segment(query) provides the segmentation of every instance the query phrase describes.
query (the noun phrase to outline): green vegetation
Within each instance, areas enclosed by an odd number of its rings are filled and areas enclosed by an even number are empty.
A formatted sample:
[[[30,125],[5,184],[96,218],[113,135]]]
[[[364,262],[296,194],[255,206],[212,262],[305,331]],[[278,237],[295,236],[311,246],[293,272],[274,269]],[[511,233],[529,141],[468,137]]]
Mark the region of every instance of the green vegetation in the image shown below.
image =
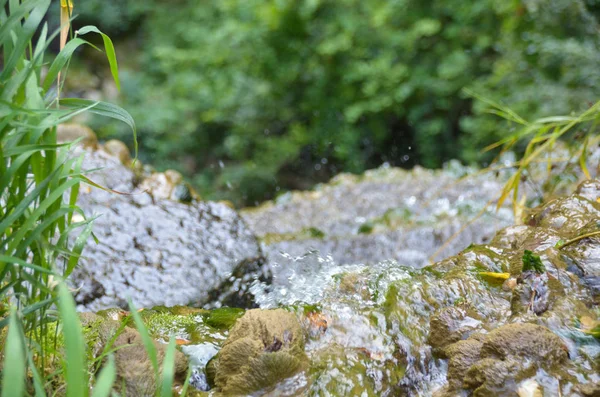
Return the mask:
[[[462,94],[464,86],[504,104],[530,119],[586,110],[600,95],[600,36],[598,26],[600,6],[597,0],[481,1],[353,0],[227,0],[215,2],[177,2],[118,0],[87,0],[80,20],[93,21],[121,36],[124,54],[123,103],[132,112],[144,137],[143,153],[159,168],[176,168],[191,178],[205,198],[227,198],[239,205],[250,204],[273,196],[279,188],[306,188],[341,171],[359,172],[386,162],[404,167],[417,163],[434,168],[452,157],[469,162],[491,160],[496,153],[481,153],[480,149],[506,136],[516,127],[513,121],[501,122],[486,113],[487,105]],[[110,126],[96,124],[102,135],[126,137],[120,126]]]
[[[80,182],[90,182],[81,171],[82,158],[69,155],[74,143],[57,144],[56,127],[85,111],[92,112],[123,121],[136,131],[131,116],[119,107],[108,103],[80,99],[58,98],[72,54],[78,47],[90,44],[80,37],[90,33],[100,34],[117,87],[119,83],[114,49],[110,39],[93,26],[81,28],[50,63],[45,57],[48,48],[60,33],[59,29],[53,32],[43,22],[50,5],[50,0],[0,1],[0,49],[2,64],[0,75],[0,307],[1,389],[2,396],[45,395],[88,396],[93,385],[93,397],[110,396],[115,376],[115,365],[110,357],[93,382],[95,362],[89,363],[82,328],[73,297],[63,280],[67,279],[75,267],[91,231],[91,219],[85,220],[82,212],[76,205]],[[173,346],[169,346],[161,376],[163,396],[171,396]],[[63,16],[65,20],[63,26],[68,28],[68,10],[64,1]],[[84,221],[76,221],[75,214]],[[144,336],[144,327],[138,326]]]
[[[525,250],[522,259],[523,264],[522,271],[524,272],[528,271],[532,271],[540,274],[544,273],[546,270],[540,258],[540,256],[533,254],[533,252],[529,250]]]

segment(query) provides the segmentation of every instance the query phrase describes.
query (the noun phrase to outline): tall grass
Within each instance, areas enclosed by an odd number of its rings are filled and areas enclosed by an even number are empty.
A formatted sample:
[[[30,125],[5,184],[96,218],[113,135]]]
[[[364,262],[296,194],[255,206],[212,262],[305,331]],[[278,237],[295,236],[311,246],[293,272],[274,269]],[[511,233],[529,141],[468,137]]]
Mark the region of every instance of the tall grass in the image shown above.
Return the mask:
[[[58,98],[72,55],[82,45],[94,46],[81,37],[89,33],[101,34],[112,75],[119,87],[119,82],[115,52],[111,40],[93,26],[82,28],[66,43],[72,0],[62,0],[63,24],[59,30],[51,32],[43,21],[50,5],[50,0],[0,0],[0,311],[0,342],[3,346],[4,358],[2,366],[2,396],[41,395],[52,393],[57,379],[66,380],[66,395],[74,397],[88,396],[91,383],[87,368],[85,346],[74,300],[64,282],[75,268],[91,230],[91,221],[74,222],[74,214],[85,215],[76,204],[80,183],[93,183],[81,172],[82,158],[69,155],[74,143],[57,144],[57,126],[83,112],[92,112],[125,122],[131,127],[135,138],[135,125],[130,115],[122,109],[109,103],[73,98]],[[93,396],[109,396],[115,377],[115,364],[110,358],[97,379]],[[46,59],[47,47],[61,33],[61,52],[50,62]],[[64,366],[56,370],[58,337],[64,341]],[[77,239],[69,238],[75,230],[78,234]]]
[[[494,101],[469,90],[464,90],[466,94],[488,105],[487,112],[498,116],[508,121],[515,127],[514,131],[499,141],[485,148],[485,151],[500,148],[502,153],[511,150],[518,144],[524,144],[525,146],[522,156],[516,164],[516,169],[504,186],[497,202],[497,208],[501,207],[507,199],[511,199],[515,214],[520,214],[523,203],[519,200],[519,193],[522,179],[530,168],[541,161],[546,162],[549,172],[554,162],[549,155],[558,141],[568,135],[578,133],[578,143],[575,155],[582,172],[586,178],[590,179],[591,175],[588,168],[587,157],[590,143],[598,145],[597,129],[600,124],[600,100],[578,115],[546,117],[530,121],[515,112],[505,105]]]

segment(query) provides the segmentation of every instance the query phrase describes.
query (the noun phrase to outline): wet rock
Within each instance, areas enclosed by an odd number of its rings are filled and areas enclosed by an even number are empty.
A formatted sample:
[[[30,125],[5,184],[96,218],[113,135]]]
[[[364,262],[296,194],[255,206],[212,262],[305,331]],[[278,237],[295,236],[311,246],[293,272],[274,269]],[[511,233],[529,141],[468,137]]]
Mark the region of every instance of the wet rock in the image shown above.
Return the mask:
[[[519,397],[543,397],[543,392],[538,382],[532,379],[529,379],[522,382],[521,383],[518,388],[517,393]]]
[[[445,350],[445,354],[449,359],[447,377],[452,390],[462,387],[463,381],[469,368],[479,360],[481,349],[483,343],[475,337],[466,340],[460,341],[449,346]]]
[[[429,256],[442,248],[436,255],[437,259],[454,254],[470,244],[489,241],[497,229],[512,223],[512,212],[504,207],[497,214],[492,206],[485,210],[490,200],[496,197],[503,181],[486,176],[458,180],[469,168],[457,166],[462,172],[450,168],[440,171],[429,171],[418,167],[411,171],[385,167],[369,171],[360,176],[340,174],[327,184],[321,185],[314,191],[288,193],[255,209],[244,210],[241,214],[263,242],[267,258],[274,263],[280,263],[279,252],[285,252],[293,256],[301,256],[312,250],[318,250],[323,256],[331,255],[336,263],[364,263],[371,264],[384,260],[395,260],[407,266],[421,267],[429,263]],[[321,231],[318,236],[307,236],[308,229]],[[481,218],[469,223],[482,209],[484,213]],[[456,232],[457,236],[444,247],[444,243]]]
[[[517,286],[513,291],[513,300],[512,309],[513,313],[525,311],[531,311],[536,314],[541,314],[549,308],[550,302],[550,291],[548,285],[548,276],[546,273],[540,274],[530,271],[522,273],[519,277]]]
[[[260,310],[256,309],[247,311],[236,323],[232,329],[220,352],[210,364],[212,369],[206,372],[214,375],[213,383],[222,395],[246,395],[274,385],[306,368],[308,360],[304,351],[304,338],[302,329],[295,315],[281,309],[271,310]]]
[[[217,287],[209,292],[206,307],[219,307],[224,306],[248,308],[254,308],[258,306],[254,300],[254,296],[251,290],[251,286],[258,282],[270,285],[272,281],[272,276],[271,269],[264,257],[256,257],[242,260],[232,271],[230,276]]]
[[[600,218],[600,203],[588,200],[587,198],[577,195],[572,195],[566,197],[555,199],[534,210],[529,220],[529,224],[534,226],[550,228],[561,233],[564,238],[572,238],[580,235],[581,231],[587,227],[595,227]]]
[[[501,395],[508,390],[514,389],[513,379],[517,376],[520,367],[518,362],[512,358],[504,360],[499,360],[491,358],[483,358],[478,361],[469,368],[463,380],[463,387],[470,389],[474,389],[473,396],[480,397]]]
[[[458,342],[446,348],[445,352],[450,357],[448,373],[449,386],[457,391],[463,388],[472,390],[474,396],[500,396],[509,393],[516,393],[519,386],[517,380],[529,376],[535,375],[538,369],[549,371],[557,370],[568,360],[567,350],[560,338],[546,328],[538,325],[525,323],[508,324],[493,330],[485,335],[475,335],[467,340]]]
[[[116,306],[127,307],[127,299],[131,298],[137,307],[150,307],[158,305],[200,305],[208,303],[210,293],[225,283],[231,295],[241,292],[241,301],[247,288],[244,283],[263,277],[264,273],[251,273],[255,268],[243,264],[261,256],[261,250],[253,234],[235,211],[225,205],[209,202],[198,202],[187,204],[165,199],[155,198],[137,186],[135,173],[117,158],[103,151],[81,151],[84,155],[83,170],[101,169],[88,174],[93,181],[118,193],[85,186],[81,188],[78,203],[88,217],[98,216],[94,222],[93,231],[99,242],[89,239],[78,266],[69,279],[76,292],[75,297],[80,309],[97,310]],[[238,281],[231,285],[232,272]]]
[[[481,322],[473,317],[470,317],[464,309],[455,307],[449,307],[443,309],[431,317],[430,323],[430,330],[428,338],[428,343],[435,349],[442,349],[447,346],[466,338],[475,331],[481,328]]]
[[[496,329],[490,332],[487,336],[481,350],[482,357],[494,357],[502,360],[512,357],[534,360],[545,367],[551,367],[563,363],[568,357],[565,347],[561,339],[546,328],[538,325],[525,323],[527,324],[509,324]]]
[[[579,385],[578,384],[577,390],[582,396],[587,397],[595,397],[600,396],[600,380],[596,382]]]
[[[71,142],[81,138],[81,144],[85,149],[96,150],[98,146],[98,140],[96,135],[93,130],[86,126],[80,124],[70,123],[63,124],[60,124],[57,128],[57,142],[60,143]]]
[[[582,182],[577,189],[575,193],[593,202],[594,201],[598,202],[600,199],[600,180],[594,179],[592,180],[587,180]]]

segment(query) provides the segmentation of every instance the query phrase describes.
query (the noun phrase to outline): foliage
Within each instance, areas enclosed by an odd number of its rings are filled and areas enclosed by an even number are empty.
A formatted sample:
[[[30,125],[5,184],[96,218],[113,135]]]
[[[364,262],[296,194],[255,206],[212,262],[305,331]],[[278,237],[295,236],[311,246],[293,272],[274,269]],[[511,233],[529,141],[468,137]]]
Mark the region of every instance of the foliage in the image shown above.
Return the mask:
[[[545,267],[542,262],[539,256],[534,254],[529,250],[525,250],[522,259],[523,265],[522,272],[531,271],[541,274],[545,272]]]
[[[86,361],[87,356],[80,323],[71,294],[63,280],[68,278],[78,261],[91,230],[91,224],[76,205],[80,182],[91,183],[81,171],[82,159],[68,154],[74,143],[57,144],[57,126],[80,113],[88,111],[126,122],[136,131],[130,115],[117,106],[106,103],[81,99],[58,98],[71,56],[78,47],[89,44],[80,37],[90,33],[98,33],[103,41],[110,68],[118,85],[115,53],[111,40],[93,26],[81,28],[49,64],[45,58],[48,47],[60,32],[51,32],[43,20],[50,5],[50,0],[34,0],[14,1],[0,0],[0,48],[2,63],[0,74],[0,309],[0,343],[3,353],[1,392],[3,396],[59,394],[66,381],[66,396],[88,396],[92,384]],[[115,367],[110,358],[96,380],[93,396],[101,397],[110,395],[115,375]],[[165,370],[165,388],[170,388],[173,375]]]
[[[575,154],[579,159],[579,166],[587,179],[592,179],[587,166],[587,157],[590,145],[598,145],[597,128],[600,123],[600,100],[579,115],[567,116],[554,116],[542,118],[529,122],[507,106],[492,101],[465,89],[466,93],[479,99],[481,103],[488,106],[486,112],[494,114],[518,127],[513,129],[513,132],[488,147],[487,151],[501,146],[503,152],[513,149],[517,144],[522,143],[525,147],[522,157],[517,163],[516,169],[504,186],[497,204],[497,208],[501,207],[506,199],[510,196],[512,200],[515,216],[522,212],[522,203],[519,199],[520,186],[523,178],[528,175],[529,168],[540,161],[547,162],[549,171],[555,162],[550,155],[558,140],[570,134],[577,136],[577,140],[581,142]]]
[[[421,164],[435,168],[448,158],[459,157],[466,161],[489,160],[493,154],[480,154],[480,148],[501,138],[512,128],[510,123],[500,123],[485,113],[485,107],[460,93],[463,87],[470,87],[481,94],[505,103],[530,119],[583,109],[597,99],[600,90],[598,4],[593,0],[456,1],[376,0],[371,1],[347,0],[226,0],[217,2],[151,1],[143,13],[141,29],[130,37],[140,51],[132,53],[127,45],[130,70],[124,75],[124,102],[137,119],[145,138],[144,151],[156,166],[176,168],[194,177],[204,194],[219,189],[212,197],[225,197],[245,205],[272,196],[280,188],[307,188],[307,181],[323,180],[340,171],[359,172],[387,161],[393,165]],[[124,1],[122,6],[133,12],[134,1]],[[100,132],[106,136],[119,131],[104,127]]]

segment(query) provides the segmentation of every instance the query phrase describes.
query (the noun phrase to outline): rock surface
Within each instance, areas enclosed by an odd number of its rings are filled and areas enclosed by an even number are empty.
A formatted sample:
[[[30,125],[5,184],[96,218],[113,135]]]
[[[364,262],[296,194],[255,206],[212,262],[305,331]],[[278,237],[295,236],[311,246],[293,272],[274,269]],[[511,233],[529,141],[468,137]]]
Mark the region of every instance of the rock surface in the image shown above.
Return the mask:
[[[574,194],[553,199],[527,212],[523,224],[505,227],[494,235],[494,229],[512,222],[507,210],[493,215],[490,200],[497,195],[503,175],[498,181],[475,177],[458,180],[465,169],[403,171],[383,168],[358,177],[342,175],[314,192],[292,193],[256,209],[243,211],[244,218],[259,235],[268,256],[265,260],[251,231],[229,206],[213,203],[186,204],[172,200],[172,177],[156,175],[145,186],[158,186],[154,195],[138,190],[144,174],[121,165],[122,154],[111,155],[101,149],[87,153],[85,168],[108,167],[91,175],[99,184],[135,195],[117,195],[99,190],[82,192],[80,201],[87,213],[104,212],[104,224],[98,218],[104,244],[87,246],[83,265],[75,276],[83,283],[78,302],[96,308],[123,304],[122,296],[130,294],[145,305],[164,304],[219,302],[243,306],[259,305],[260,310],[172,308],[157,307],[140,313],[158,344],[176,337],[193,370],[191,382],[198,396],[240,395],[293,396],[297,395],[418,396],[594,396],[600,388],[600,343],[596,328],[599,323],[600,181],[583,182]],[[448,257],[430,265],[427,257],[437,250]],[[444,247],[444,240],[464,227],[458,238]],[[150,390],[147,376],[139,378],[141,390]],[[480,212],[484,214],[473,223],[468,221]],[[101,258],[100,262],[84,262],[92,258]],[[127,379],[136,378],[123,369]]]
[[[261,259],[261,250],[254,235],[235,211],[226,205],[212,202],[197,202],[185,203],[167,199],[159,194],[155,197],[149,192],[138,188],[138,181],[143,183],[144,175],[123,164],[130,161],[129,153],[125,153],[113,141],[110,153],[103,147],[99,150],[75,149],[84,156],[83,170],[93,170],[88,175],[96,184],[121,193],[110,192],[86,185],[81,187],[78,203],[88,218],[96,217],[92,231],[98,239],[97,245],[90,237],[78,266],[69,280],[77,291],[75,296],[80,309],[97,310],[112,307],[127,307],[127,299],[131,298],[137,307],[150,307],[158,305],[201,305],[207,302],[212,291],[218,290],[222,296],[247,302],[251,306],[251,299],[243,298],[244,286],[256,278],[265,281],[268,277],[268,269]]]
[[[92,347],[93,359],[98,358],[104,350],[112,350],[117,376],[114,386],[115,392],[119,393],[125,390],[125,395],[133,397],[143,397],[155,395],[160,385],[160,380],[156,378],[152,363],[146,351],[141,335],[135,328],[127,327],[120,329],[120,322],[115,319],[111,318],[111,313],[105,313],[101,316],[90,313],[82,313],[80,317],[88,345]],[[175,374],[174,385],[181,386],[184,382],[188,367],[188,361],[185,355],[177,350],[174,357],[174,368]],[[154,341],[154,346],[161,373],[168,345]]]
[[[238,320],[231,330],[228,337],[219,353],[207,366],[209,381],[215,385],[217,392],[224,396],[247,395],[275,385],[279,382],[307,368],[308,359],[304,351],[304,334],[295,315],[282,309],[266,310],[254,310],[248,311]]]
[[[430,259],[439,259],[456,253],[471,243],[482,243],[490,240],[495,231],[513,223],[512,212],[505,207],[496,213],[494,203],[504,179],[486,175],[461,179],[465,174],[476,171],[452,162],[445,170],[429,171],[418,167],[410,171],[384,167],[366,172],[360,176],[340,174],[329,183],[318,187],[313,191],[288,193],[257,208],[242,211],[242,215],[259,237],[270,260],[285,267],[287,262],[278,254],[283,251],[293,257],[303,255],[312,250],[320,252],[322,256],[331,255],[336,263],[359,263],[372,264],[384,260],[395,260],[406,266],[421,267],[430,263]],[[483,216],[471,222],[481,211]],[[445,245],[454,234],[458,235]]]

